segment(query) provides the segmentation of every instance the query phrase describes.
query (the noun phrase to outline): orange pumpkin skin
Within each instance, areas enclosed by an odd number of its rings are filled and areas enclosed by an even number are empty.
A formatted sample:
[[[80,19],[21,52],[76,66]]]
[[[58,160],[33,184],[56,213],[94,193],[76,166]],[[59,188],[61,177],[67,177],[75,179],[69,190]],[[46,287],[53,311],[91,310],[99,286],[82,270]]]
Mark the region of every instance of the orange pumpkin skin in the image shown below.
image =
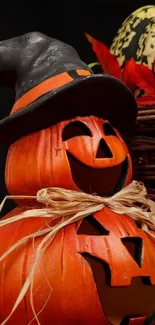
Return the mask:
[[[9,193],[16,195],[21,194],[35,195],[38,190],[42,188],[53,186],[59,187],[92,193],[96,193],[100,195],[111,195],[111,191],[116,191],[116,186],[122,174],[125,173],[123,182],[119,189],[130,183],[132,175],[132,168],[131,159],[127,148],[119,133],[114,129],[105,120],[91,116],[90,117],[76,118],[69,121],[62,122],[54,126],[24,137],[12,144],[9,150],[7,159],[5,175],[6,183]]]
[[[46,279],[47,278],[53,290],[45,308],[38,317],[41,325],[83,325],[87,324],[94,325],[119,325],[124,315],[132,315],[128,324],[133,325],[142,325],[146,315],[152,314],[155,309],[155,240],[140,229],[136,225],[132,219],[126,216],[120,216],[105,208],[92,217],[100,224],[100,235],[98,232],[98,228],[90,226],[88,220],[73,224],[60,231],[41,258],[40,263],[42,267],[38,266],[36,271],[33,290],[35,311],[39,312],[48,298],[50,293],[50,289]],[[33,261],[34,255],[33,243],[29,240],[14,252],[9,255],[0,265],[0,321],[1,323],[11,310],[19,292],[29,272]],[[19,239],[41,228],[47,226],[44,218],[38,219],[33,218],[24,221],[20,221],[0,229],[0,255]],[[8,322],[7,325],[27,325],[33,318],[28,292],[23,300]],[[141,262],[133,258],[131,253],[132,249],[127,249],[126,238],[130,240],[137,238],[142,242]],[[102,266],[102,261],[109,266],[111,278],[110,286],[106,285],[104,268]],[[21,212],[25,208],[17,208],[5,217],[10,217]],[[142,284],[140,278],[149,279],[151,285]],[[35,248],[38,245],[41,239],[35,239]],[[31,324],[38,324],[35,320]],[[142,316],[136,317],[137,313]]]

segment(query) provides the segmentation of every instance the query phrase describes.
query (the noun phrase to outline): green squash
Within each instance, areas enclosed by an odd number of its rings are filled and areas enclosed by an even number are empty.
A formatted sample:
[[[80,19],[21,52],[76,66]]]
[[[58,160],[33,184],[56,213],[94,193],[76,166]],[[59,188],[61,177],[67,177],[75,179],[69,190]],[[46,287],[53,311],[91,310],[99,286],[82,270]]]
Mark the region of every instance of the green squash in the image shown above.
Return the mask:
[[[148,67],[152,69],[155,56],[155,6],[151,5],[140,8],[132,13],[123,23],[119,29],[116,36],[113,41],[111,47],[110,51],[116,56],[119,62],[122,68],[125,62],[125,61],[130,59],[131,57],[134,58],[137,63],[145,63]]]

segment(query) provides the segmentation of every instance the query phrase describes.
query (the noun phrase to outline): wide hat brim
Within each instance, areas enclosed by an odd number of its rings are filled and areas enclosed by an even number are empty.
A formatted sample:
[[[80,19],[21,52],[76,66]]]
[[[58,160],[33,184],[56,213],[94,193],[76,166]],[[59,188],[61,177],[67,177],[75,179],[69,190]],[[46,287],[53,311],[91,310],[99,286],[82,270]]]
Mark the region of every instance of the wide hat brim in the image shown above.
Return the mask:
[[[87,116],[94,115],[107,120],[118,130],[126,141],[132,136],[137,115],[137,106],[135,98],[129,89],[119,80],[111,76],[100,74],[93,74],[91,75],[77,79],[61,87],[47,93],[27,106],[0,121],[0,142],[7,142],[11,143],[24,136],[56,124],[61,121],[70,119],[79,116]]]

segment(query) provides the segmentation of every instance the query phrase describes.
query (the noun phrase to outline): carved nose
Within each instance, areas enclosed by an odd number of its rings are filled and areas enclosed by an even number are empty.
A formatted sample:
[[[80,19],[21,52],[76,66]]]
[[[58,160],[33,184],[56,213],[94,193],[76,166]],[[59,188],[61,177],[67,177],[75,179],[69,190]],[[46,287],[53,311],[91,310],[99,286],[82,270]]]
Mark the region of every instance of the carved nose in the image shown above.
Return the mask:
[[[101,158],[111,158],[113,157],[112,153],[110,149],[106,143],[104,139],[101,139],[99,145],[96,156],[96,158],[100,159]]]

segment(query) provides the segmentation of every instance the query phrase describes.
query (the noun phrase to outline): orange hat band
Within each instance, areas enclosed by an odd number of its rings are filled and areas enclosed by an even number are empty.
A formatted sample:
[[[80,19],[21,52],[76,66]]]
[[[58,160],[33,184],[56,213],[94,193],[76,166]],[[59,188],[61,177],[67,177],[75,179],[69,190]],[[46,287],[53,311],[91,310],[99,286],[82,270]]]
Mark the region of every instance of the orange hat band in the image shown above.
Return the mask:
[[[66,72],[65,72],[50,78],[48,79],[47,79],[38,85],[33,88],[22,96],[22,97],[18,99],[14,105],[10,114],[11,115],[19,110],[20,110],[33,102],[41,96],[53,90],[63,86],[73,81],[74,79]],[[76,74],[80,76],[88,76],[92,74],[87,70],[75,70]]]

